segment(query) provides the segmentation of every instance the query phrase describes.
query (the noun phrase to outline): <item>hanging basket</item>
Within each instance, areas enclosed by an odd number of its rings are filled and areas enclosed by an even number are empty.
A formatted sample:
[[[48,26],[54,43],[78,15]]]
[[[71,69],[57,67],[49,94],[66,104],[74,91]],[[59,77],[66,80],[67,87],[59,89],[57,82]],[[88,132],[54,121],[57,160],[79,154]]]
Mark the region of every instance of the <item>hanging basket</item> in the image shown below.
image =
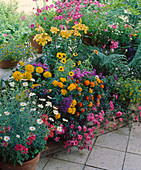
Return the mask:
[[[36,50],[37,50],[37,53],[40,54],[42,53],[42,46],[38,44],[34,39],[33,41],[34,37],[35,36],[30,37],[32,36],[29,36],[29,39],[32,47]]]
[[[40,156],[40,151],[37,156],[30,160],[25,162],[21,165],[17,165],[15,166],[11,164],[0,162],[0,170],[35,170],[36,168],[36,166],[39,160]]]
[[[12,68],[17,66],[18,62],[12,62],[9,60],[3,60],[5,61],[1,61],[0,64],[0,68],[7,69]]]

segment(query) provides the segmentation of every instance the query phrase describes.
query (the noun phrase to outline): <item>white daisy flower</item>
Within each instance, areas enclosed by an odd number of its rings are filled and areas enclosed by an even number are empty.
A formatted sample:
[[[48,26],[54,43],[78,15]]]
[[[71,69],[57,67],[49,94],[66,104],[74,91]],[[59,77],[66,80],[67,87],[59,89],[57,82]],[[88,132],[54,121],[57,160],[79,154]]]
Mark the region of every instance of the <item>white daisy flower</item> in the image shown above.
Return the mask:
[[[14,99],[16,97],[13,97],[9,99]]]
[[[57,126],[57,131],[62,132],[62,127],[61,126]]]
[[[25,106],[28,105],[24,102],[21,102],[20,105],[21,106]]]
[[[47,100],[43,98],[39,98],[40,101],[45,101]]]
[[[58,110],[58,108],[54,106],[52,107],[56,110]]]
[[[20,135],[17,134],[16,137],[19,138],[20,138]]]
[[[49,120],[52,122],[54,122],[54,119],[50,117]]]
[[[4,141],[9,141],[10,139],[10,137],[8,136],[4,136]]]
[[[37,95],[34,93],[29,93],[29,97],[32,96]]]
[[[3,115],[1,114],[0,114],[1,117]]]
[[[32,102],[35,106],[36,102],[35,101]]]
[[[52,97],[48,96],[46,96],[50,99],[52,99]]]
[[[52,103],[49,101],[47,101],[45,106],[48,106],[52,107]]]
[[[43,122],[43,120],[41,119],[37,119],[37,124],[42,124]]]
[[[28,85],[28,82],[24,82],[23,85],[25,87],[29,86]]]
[[[43,105],[42,104],[38,104],[38,107],[43,108]]]
[[[13,88],[11,88],[9,89],[15,91],[15,89]]]
[[[5,92],[7,90],[2,90],[2,92]]]
[[[68,120],[63,118],[61,119],[65,122],[68,122]]]
[[[4,112],[5,115],[9,115],[11,113],[7,111]]]
[[[31,127],[30,125],[29,130],[34,131],[36,130],[36,128],[32,126]]]
[[[13,87],[15,86],[15,82],[13,82],[9,83],[10,86]]]
[[[30,81],[35,82],[35,79],[32,78]]]
[[[36,108],[32,108],[31,111],[36,111]]]
[[[53,110],[53,112],[56,116],[58,113],[58,111],[57,110]]]
[[[24,107],[19,110],[22,111],[25,109],[25,108]]]
[[[97,75],[94,77],[97,79],[100,77]]]

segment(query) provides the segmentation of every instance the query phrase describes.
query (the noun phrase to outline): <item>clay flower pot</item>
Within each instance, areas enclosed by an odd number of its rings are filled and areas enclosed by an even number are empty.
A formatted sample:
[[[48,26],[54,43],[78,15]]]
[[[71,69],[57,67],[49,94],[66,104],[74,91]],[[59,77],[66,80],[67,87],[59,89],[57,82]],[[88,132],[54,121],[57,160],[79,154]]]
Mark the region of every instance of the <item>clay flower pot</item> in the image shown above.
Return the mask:
[[[36,168],[36,166],[39,160],[40,156],[40,152],[39,151],[38,155],[31,160],[25,162],[21,165],[18,165],[14,166],[14,165],[1,162],[0,163],[0,170],[35,170]]]
[[[33,41],[34,37],[35,36],[30,37],[32,36],[29,36],[29,39],[32,47],[36,50],[37,50],[37,53],[40,54],[42,53],[42,46],[38,44],[34,39]]]
[[[11,68],[17,66],[17,63],[19,62],[12,62],[9,60],[3,60],[5,61],[1,61],[0,64],[0,68],[6,69]]]

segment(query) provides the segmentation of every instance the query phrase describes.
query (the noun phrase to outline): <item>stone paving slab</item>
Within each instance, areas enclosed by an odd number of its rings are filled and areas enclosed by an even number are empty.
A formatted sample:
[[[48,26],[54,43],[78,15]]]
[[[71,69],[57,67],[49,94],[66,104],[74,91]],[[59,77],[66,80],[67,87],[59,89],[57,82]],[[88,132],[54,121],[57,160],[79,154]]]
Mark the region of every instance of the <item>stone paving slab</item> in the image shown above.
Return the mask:
[[[141,170],[141,155],[137,155],[129,153],[126,153],[126,157],[124,165],[123,170]]]
[[[119,134],[114,132],[111,132],[104,135],[100,136],[99,136],[97,140],[96,141],[95,145],[98,146],[107,147],[113,149],[115,149],[121,151],[125,151],[126,149],[128,138],[128,136]]]
[[[88,167],[90,166],[85,166],[84,170],[102,170],[98,168]]]
[[[125,153],[123,152],[118,151],[102,147],[96,146],[95,145],[86,163],[86,165],[88,165],[104,169],[115,170],[121,170],[122,168]]]
[[[139,138],[137,137],[141,138],[141,124],[139,123],[133,123],[132,125],[131,132],[130,136],[135,137],[136,137]]]
[[[85,165],[69,162],[57,159],[51,158],[47,164],[43,169],[44,170],[83,170],[83,166]]]
[[[141,154],[141,138],[135,137],[130,136],[130,138],[127,151],[128,152],[139,154]]]

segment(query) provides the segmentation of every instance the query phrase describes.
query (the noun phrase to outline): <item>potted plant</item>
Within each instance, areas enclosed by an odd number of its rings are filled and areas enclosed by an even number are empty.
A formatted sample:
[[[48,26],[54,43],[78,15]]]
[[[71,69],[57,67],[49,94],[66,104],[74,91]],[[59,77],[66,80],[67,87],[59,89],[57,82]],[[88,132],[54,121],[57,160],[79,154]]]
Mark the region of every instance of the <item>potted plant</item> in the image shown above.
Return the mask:
[[[9,88],[7,84],[5,89],[1,91],[0,102],[0,159],[0,169],[4,170],[5,169],[13,169],[11,170],[19,169],[26,170],[24,169],[31,170],[35,170],[36,165],[39,159],[40,153],[45,147],[46,143],[47,136],[49,135],[49,131],[46,122],[48,116],[42,113],[41,105],[36,105],[36,97],[32,95],[27,89],[27,82],[22,83],[23,89],[21,86],[19,89],[19,83],[15,81],[8,84],[12,87]],[[14,88],[15,86],[15,90],[13,90]]]
[[[29,44],[18,44],[17,46],[16,42],[15,42],[11,39],[7,42],[3,42],[0,46],[0,68],[10,68],[16,66],[19,61],[21,60],[25,61],[28,60],[28,59],[33,57],[32,52],[33,52]]]

